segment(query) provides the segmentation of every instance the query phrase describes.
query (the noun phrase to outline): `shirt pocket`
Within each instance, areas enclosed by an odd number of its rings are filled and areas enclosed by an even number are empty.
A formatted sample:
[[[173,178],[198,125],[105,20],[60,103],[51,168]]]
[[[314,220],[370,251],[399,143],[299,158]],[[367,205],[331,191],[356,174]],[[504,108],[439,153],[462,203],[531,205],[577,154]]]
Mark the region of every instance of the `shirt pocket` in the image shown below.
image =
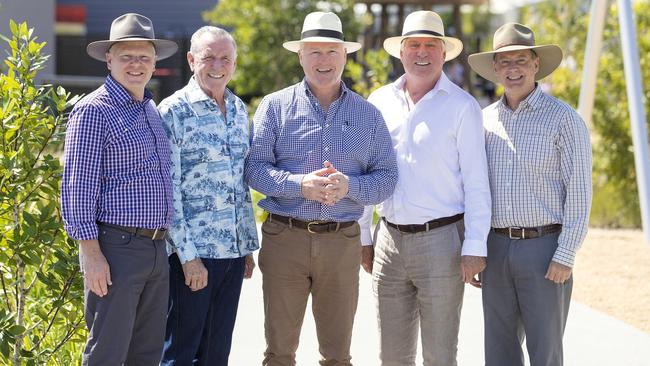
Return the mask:
[[[340,150],[342,158],[350,159],[359,163],[360,165],[365,166],[368,160],[370,154],[371,144],[373,139],[372,130],[368,128],[366,128],[352,124],[343,124],[342,129],[342,145]]]

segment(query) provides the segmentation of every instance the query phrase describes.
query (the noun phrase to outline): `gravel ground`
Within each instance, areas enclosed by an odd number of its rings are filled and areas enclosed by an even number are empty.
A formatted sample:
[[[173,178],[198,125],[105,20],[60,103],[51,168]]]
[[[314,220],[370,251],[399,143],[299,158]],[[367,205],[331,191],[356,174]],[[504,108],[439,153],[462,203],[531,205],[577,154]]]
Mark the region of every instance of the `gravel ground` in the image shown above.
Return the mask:
[[[608,314],[650,334],[650,245],[646,241],[641,230],[616,230],[596,229],[592,228],[578,253],[574,270],[574,286],[572,299]]]

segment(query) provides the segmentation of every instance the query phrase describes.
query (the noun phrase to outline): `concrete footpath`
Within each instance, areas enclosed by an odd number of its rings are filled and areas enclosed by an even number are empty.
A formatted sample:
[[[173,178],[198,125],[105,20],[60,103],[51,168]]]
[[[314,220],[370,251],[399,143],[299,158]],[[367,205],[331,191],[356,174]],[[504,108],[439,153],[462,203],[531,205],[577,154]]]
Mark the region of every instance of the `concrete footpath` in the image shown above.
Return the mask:
[[[609,316],[573,301],[564,339],[565,353],[565,366],[650,366],[650,335]],[[265,344],[263,323],[264,317],[261,281],[262,277],[257,267],[252,279],[244,281],[230,359],[230,365],[237,366],[261,365]],[[352,362],[355,366],[378,366],[378,335],[370,275],[363,272],[360,275],[360,293],[351,350]],[[479,366],[484,364],[483,351],[483,322],[480,290],[466,286],[460,329],[458,352],[458,366]],[[302,330],[299,348],[297,352],[297,365],[317,366],[319,358],[314,322],[309,302]],[[418,355],[417,364],[422,366],[422,359]]]

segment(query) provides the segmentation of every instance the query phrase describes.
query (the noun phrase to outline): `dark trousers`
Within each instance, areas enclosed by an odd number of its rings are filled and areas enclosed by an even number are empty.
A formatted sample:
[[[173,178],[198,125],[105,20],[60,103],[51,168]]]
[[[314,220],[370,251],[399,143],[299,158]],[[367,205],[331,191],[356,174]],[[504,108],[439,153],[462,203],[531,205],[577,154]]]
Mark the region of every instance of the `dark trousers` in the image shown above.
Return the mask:
[[[244,272],[244,258],[220,259],[201,259],[208,272],[208,282],[206,287],[198,291],[194,292],[186,285],[182,267],[176,254],[169,256],[170,272],[170,292],[166,334],[161,366],[184,365],[227,366]]]
[[[152,240],[134,236],[116,229],[100,225],[98,238],[102,252],[109,264],[112,282],[107,295],[101,298],[85,288],[85,318],[89,333],[82,360],[82,365],[97,366],[135,365],[139,366],[158,365],[164,338],[165,329],[164,324],[168,294],[168,278],[169,274],[164,240]]]
[[[524,358],[521,345],[525,336],[531,366],[563,366],[563,354],[562,339],[569,309],[572,287],[572,276],[563,284],[557,284],[544,278],[550,262],[556,250],[559,233],[547,235],[537,239],[516,240],[491,232],[488,237],[488,247],[487,266],[482,275],[482,286],[485,330],[485,346],[486,366],[524,366]]]

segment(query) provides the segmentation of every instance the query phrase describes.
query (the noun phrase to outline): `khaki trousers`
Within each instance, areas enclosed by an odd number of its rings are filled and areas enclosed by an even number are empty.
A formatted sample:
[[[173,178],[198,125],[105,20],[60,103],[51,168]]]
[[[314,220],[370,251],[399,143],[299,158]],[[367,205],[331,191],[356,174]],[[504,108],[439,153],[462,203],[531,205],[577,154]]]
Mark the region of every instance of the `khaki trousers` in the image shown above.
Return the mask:
[[[321,357],[320,365],[351,365],[350,347],[353,323],[357,305],[361,246],[360,241],[360,231],[358,223],[337,232],[311,234],[307,230],[291,227],[287,224],[268,220],[262,224],[262,245],[259,257],[259,264],[263,277],[263,286],[265,317],[265,331],[267,346],[263,366],[295,365],[295,353],[297,349],[308,297],[312,294],[312,310],[315,321]]]
[[[415,365],[418,334],[418,327],[421,333],[424,366],[456,366],[457,343],[464,286],[460,273],[461,248],[464,228],[462,220],[424,233],[403,233],[387,225],[382,221],[378,226],[376,235],[375,256],[373,267],[373,289],[377,301],[380,338],[380,358],[382,366],[406,366]]]

